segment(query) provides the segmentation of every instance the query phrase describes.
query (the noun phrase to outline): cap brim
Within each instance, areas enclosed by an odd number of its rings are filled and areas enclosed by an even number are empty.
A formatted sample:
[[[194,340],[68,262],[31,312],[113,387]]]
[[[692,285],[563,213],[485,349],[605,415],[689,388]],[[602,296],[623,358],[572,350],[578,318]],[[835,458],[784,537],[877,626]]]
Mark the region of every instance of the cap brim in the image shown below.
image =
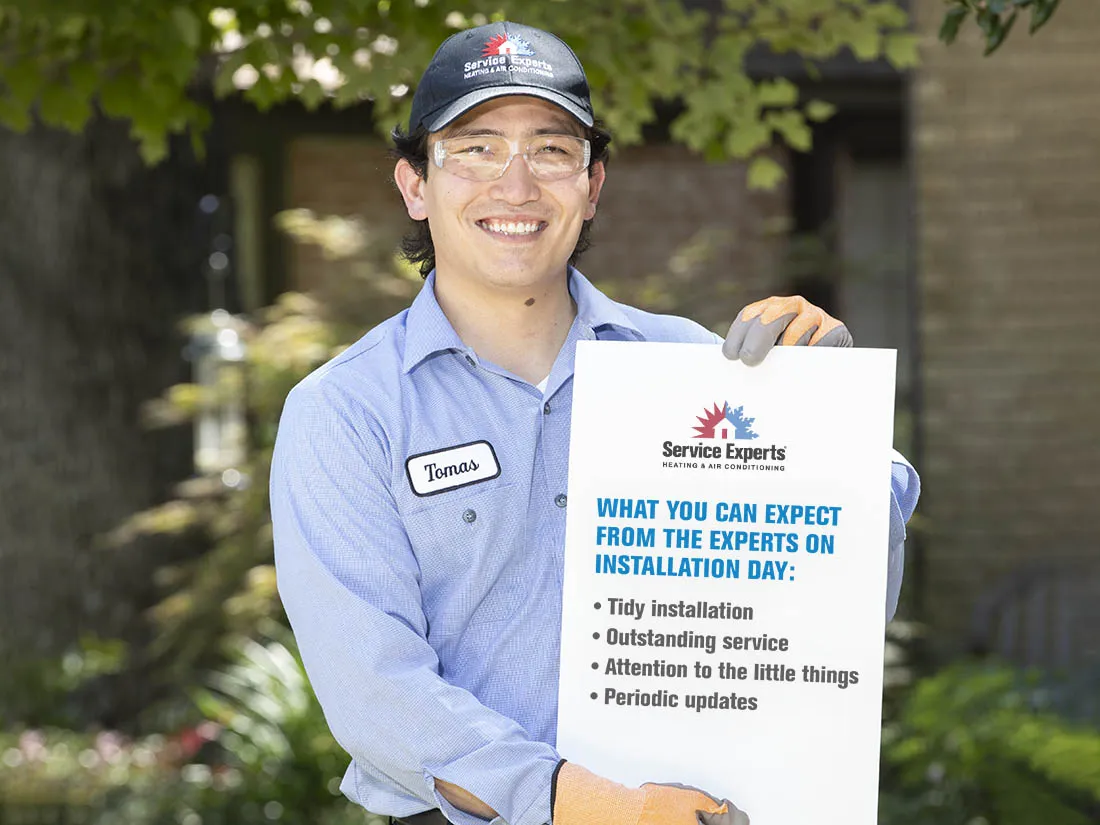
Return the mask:
[[[555,91],[535,86],[519,85],[501,86],[483,88],[472,91],[424,119],[423,123],[428,132],[437,132],[474,107],[492,99],[507,96],[529,96],[543,99],[560,107],[587,127],[591,127],[594,122],[592,115],[567,97]]]

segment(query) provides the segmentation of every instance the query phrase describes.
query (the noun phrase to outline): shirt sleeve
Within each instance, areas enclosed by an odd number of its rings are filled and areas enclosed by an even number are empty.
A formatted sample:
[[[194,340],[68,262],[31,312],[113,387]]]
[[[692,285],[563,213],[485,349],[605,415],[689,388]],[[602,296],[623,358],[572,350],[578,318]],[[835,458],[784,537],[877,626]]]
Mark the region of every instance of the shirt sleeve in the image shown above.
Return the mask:
[[[427,622],[421,605],[418,562],[406,534],[390,487],[391,465],[385,443],[341,397],[340,390],[321,381],[310,381],[293,390],[284,409],[273,457],[270,487],[278,588],[313,687],[335,738],[371,781],[350,789],[360,804],[377,813],[403,816],[438,807],[456,825],[485,825],[483,820],[455,809],[434,790],[435,777],[463,787],[492,807],[509,825],[541,825],[550,821],[550,785],[559,756],[549,744],[533,741],[518,723],[482,705],[472,694],[442,679],[440,662],[427,640]]]
[[[904,544],[906,536],[906,525],[915,510],[920,493],[920,482],[918,474],[906,458],[894,449],[892,459],[889,547],[886,612],[887,623],[894,617],[899,599],[904,569]]]

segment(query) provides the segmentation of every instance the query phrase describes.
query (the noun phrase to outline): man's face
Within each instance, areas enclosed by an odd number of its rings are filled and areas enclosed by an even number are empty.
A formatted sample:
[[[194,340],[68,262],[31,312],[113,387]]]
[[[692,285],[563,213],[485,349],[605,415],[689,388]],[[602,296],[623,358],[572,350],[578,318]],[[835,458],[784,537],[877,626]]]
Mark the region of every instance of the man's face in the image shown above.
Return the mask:
[[[426,178],[420,178],[405,161],[400,161],[394,174],[413,220],[427,219],[435,248],[437,277],[497,288],[524,289],[563,278],[584,221],[593,217],[604,176],[602,163],[558,181],[536,180],[522,157],[515,157],[501,178],[489,181],[469,181],[430,163]],[[452,137],[479,135],[501,135],[523,146],[529,138],[548,133],[584,136],[583,127],[558,107],[535,97],[508,96],[481,104],[440,132],[429,135],[428,154],[430,159],[436,141]]]

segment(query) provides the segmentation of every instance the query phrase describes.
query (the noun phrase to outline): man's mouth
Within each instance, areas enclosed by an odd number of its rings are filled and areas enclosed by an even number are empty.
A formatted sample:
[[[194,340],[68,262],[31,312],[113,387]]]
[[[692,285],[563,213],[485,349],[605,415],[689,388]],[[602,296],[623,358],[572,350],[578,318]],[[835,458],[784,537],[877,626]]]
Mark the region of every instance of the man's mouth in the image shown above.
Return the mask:
[[[547,224],[543,221],[507,221],[492,219],[483,219],[476,222],[479,227],[493,234],[505,236],[516,236],[533,235],[545,228]]]

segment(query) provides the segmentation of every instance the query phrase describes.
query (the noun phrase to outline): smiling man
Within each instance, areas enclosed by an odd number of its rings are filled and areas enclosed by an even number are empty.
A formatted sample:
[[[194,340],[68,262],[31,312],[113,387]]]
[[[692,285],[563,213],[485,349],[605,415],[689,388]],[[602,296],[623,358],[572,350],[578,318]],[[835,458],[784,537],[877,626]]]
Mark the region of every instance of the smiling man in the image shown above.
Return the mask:
[[[719,338],[688,319],[651,314],[615,303],[596,290],[573,266],[585,245],[603,185],[609,135],[596,125],[582,66],[566,44],[546,32],[507,22],[459,32],[440,47],[417,87],[408,132],[395,132],[395,180],[414,227],[404,249],[427,277],[411,308],[384,323],[296,387],[286,402],[272,466],[271,491],[279,588],[310,676],[335,736],[352,757],[342,790],[365,808],[416,825],[474,825],[495,819],[516,825],[742,825],[749,820],[734,805],[692,788],[658,783],[628,788],[567,761],[555,748],[567,471],[575,345],[581,340],[720,342]],[[775,343],[852,346],[844,325],[798,297],[761,300],[739,312],[722,346],[727,356],[758,364]],[[887,620],[893,613],[900,587],[905,523],[915,507],[919,485],[911,466],[896,456],[891,494]]]

